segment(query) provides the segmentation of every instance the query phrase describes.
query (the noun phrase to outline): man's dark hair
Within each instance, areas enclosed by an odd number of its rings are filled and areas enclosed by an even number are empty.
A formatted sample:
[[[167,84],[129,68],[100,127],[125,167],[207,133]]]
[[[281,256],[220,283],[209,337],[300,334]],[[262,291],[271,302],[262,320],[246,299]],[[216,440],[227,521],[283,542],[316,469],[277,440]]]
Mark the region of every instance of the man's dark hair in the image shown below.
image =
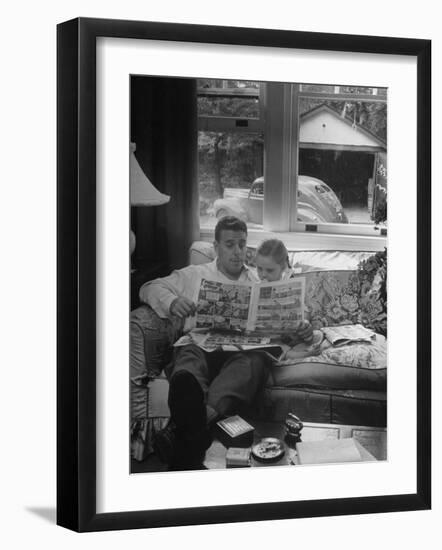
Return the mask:
[[[241,231],[247,234],[247,227],[246,223],[242,220],[234,216],[225,216],[219,220],[215,228],[215,232],[214,237],[215,237],[215,241],[219,242],[222,230]]]

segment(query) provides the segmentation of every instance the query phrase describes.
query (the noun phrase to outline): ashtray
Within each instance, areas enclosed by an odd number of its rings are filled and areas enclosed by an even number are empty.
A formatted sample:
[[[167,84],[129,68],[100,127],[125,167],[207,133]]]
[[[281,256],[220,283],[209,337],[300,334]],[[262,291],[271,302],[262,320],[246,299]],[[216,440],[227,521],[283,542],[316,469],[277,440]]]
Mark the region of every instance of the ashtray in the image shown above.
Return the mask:
[[[284,456],[285,452],[285,448],[284,443],[280,440],[276,438],[269,437],[262,439],[256,444],[252,447],[252,454],[255,459],[261,462],[275,462],[279,460]]]

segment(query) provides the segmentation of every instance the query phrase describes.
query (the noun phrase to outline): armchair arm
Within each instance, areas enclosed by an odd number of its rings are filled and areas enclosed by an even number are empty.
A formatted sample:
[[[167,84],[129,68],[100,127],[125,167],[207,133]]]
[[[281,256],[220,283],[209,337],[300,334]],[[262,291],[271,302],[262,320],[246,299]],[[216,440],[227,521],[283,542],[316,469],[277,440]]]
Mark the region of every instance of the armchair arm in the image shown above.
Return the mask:
[[[164,427],[168,420],[167,397],[167,380],[157,378],[171,358],[172,346],[180,333],[181,327],[173,324],[169,319],[161,319],[148,305],[143,305],[131,312],[130,319],[130,392],[131,426],[131,455],[137,460],[142,460],[149,454],[153,452],[152,442],[154,433]]]
[[[132,420],[141,419],[148,417],[148,386],[149,381],[160,375],[166,364],[170,361],[173,344],[179,333],[179,327],[174,325],[169,319],[161,319],[148,305],[143,305],[131,312],[130,319],[130,366],[131,416]]]

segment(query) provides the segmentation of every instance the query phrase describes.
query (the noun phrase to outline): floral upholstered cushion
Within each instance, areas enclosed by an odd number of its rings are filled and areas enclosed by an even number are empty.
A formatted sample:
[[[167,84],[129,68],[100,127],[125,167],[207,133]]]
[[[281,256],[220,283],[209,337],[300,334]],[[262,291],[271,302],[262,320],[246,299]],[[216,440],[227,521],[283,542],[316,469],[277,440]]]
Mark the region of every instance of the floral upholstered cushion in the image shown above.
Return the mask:
[[[320,363],[325,363],[331,365],[338,365],[349,366],[362,369],[387,369],[387,343],[384,336],[377,334],[371,343],[365,342],[355,342],[340,346],[331,346],[324,349],[317,355],[304,358],[303,362]]]
[[[315,330],[323,327],[350,324],[360,324],[380,334],[386,334],[386,304],[367,278],[365,273],[359,271],[320,271],[305,273],[306,283],[306,315]]]

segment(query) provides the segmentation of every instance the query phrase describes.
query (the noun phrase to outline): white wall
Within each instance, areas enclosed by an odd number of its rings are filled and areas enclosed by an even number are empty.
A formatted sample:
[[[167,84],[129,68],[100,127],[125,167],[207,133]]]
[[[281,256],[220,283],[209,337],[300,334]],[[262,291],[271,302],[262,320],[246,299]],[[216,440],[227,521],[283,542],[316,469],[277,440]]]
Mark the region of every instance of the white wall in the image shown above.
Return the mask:
[[[361,131],[355,131],[350,124],[344,122],[328,111],[324,111],[303,120],[300,126],[300,143],[311,143],[332,144],[362,146],[379,146],[379,143]]]
[[[352,0],[299,2],[275,0],[267,4],[249,0],[224,0],[220,2],[165,0],[157,4],[152,2],[80,0],[53,3],[42,0],[10,3],[2,11],[2,71],[0,128],[1,132],[1,222],[2,278],[0,306],[2,312],[1,365],[1,477],[0,490],[2,525],[0,539],[4,548],[20,548],[33,544],[47,548],[93,548],[97,545],[111,549],[135,543],[140,548],[166,548],[173,545],[180,548],[235,548],[242,544],[255,548],[281,547],[294,548],[417,548],[433,539],[440,540],[441,500],[441,408],[439,395],[434,392],[434,485],[434,511],[364,516],[181,528],[99,534],[77,535],[54,526],[55,484],[55,109],[56,94],[55,73],[55,24],[64,20],[82,16],[276,28],[297,30],[428,38],[433,39],[433,98],[441,98],[442,40],[436,2],[404,0],[400,5],[377,0],[358,5]],[[433,151],[439,153],[441,146],[441,103],[433,105],[434,134]],[[441,388],[440,352],[434,351],[434,388]],[[434,154],[433,182],[441,182],[441,155]],[[441,204],[440,185],[434,185],[433,208]],[[439,319],[434,319],[434,334],[439,335],[442,327]],[[440,309],[440,290],[434,289],[434,300]],[[434,259],[435,270],[441,271],[439,254]],[[435,228],[441,230],[440,216],[435,221]]]

